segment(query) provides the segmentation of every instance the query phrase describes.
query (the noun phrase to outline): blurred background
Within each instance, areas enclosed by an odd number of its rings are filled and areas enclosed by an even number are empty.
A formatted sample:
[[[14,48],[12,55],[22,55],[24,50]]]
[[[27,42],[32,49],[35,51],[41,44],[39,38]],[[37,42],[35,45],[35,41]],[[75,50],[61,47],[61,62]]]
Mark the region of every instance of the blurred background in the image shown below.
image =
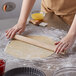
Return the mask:
[[[3,19],[11,18],[15,18],[19,17],[20,12],[22,3],[23,0],[0,0],[0,20]],[[36,2],[32,10],[32,11],[36,10],[40,10],[41,4],[41,0],[36,0]],[[5,11],[5,9],[6,9],[6,10]]]

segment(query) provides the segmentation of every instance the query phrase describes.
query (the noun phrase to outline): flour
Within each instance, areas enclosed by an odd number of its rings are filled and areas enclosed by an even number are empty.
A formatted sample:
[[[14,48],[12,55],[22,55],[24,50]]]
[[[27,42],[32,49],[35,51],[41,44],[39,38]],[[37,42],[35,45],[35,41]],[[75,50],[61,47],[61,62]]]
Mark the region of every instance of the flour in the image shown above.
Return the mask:
[[[76,64],[75,65],[76,61],[76,53],[74,53],[74,55],[72,50],[72,55],[68,54],[70,55],[68,56],[65,57],[65,56],[61,58],[59,56],[55,55],[51,56],[47,58],[43,59],[29,60],[31,61],[17,59],[11,56],[6,54],[4,51],[4,49],[6,45],[9,41],[10,40],[7,40],[5,36],[5,31],[4,33],[5,29],[4,31],[0,31],[0,58],[5,59],[7,62],[7,67],[10,66],[8,69],[5,70],[7,70],[11,68],[12,66],[12,68],[17,67],[24,66],[28,66],[37,68],[41,69],[45,70],[43,69],[50,71],[59,69],[63,67],[70,67],[74,66],[75,68]],[[50,37],[57,41],[61,40],[61,38],[62,38],[68,33],[66,31],[53,28],[52,26],[49,31],[46,27],[42,27],[34,26],[30,24],[31,25],[28,25],[24,33],[22,34],[25,35],[41,35]],[[27,58],[30,57],[29,55]]]

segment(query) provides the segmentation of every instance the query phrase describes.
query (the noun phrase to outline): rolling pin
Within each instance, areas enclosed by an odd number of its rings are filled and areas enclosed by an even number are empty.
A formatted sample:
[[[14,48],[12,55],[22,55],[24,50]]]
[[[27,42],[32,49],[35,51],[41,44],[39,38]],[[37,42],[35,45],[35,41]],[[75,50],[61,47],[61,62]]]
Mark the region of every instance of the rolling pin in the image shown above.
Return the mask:
[[[31,44],[38,47],[48,50],[53,51],[54,53],[55,47],[56,46],[49,45],[45,43],[41,42],[38,41],[30,38],[19,35],[15,35],[14,39],[15,39],[25,42],[29,44]]]

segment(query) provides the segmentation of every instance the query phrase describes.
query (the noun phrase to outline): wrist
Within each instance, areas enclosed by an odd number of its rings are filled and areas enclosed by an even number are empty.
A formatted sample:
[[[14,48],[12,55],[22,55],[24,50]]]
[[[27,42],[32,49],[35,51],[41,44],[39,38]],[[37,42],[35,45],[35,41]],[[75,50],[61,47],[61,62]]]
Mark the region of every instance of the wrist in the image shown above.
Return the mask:
[[[67,36],[68,35],[69,36],[76,37],[76,33],[74,32],[68,32]]]
[[[19,24],[25,25],[27,21],[28,20],[20,17],[18,21]]]
[[[20,21],[19,19],[18,24],[24,26],[26,23],[26,21]]]

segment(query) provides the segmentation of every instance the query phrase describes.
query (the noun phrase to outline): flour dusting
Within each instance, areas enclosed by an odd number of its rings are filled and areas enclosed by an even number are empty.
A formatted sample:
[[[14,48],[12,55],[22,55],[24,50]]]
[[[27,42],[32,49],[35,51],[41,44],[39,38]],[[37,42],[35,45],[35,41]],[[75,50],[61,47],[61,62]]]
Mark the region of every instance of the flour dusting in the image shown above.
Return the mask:
[[[71,67],[76,66],[75,62],[76,64],[76,57],[75,59],[76,55],[76,52],[71,50],[71,54],[69,50],[69,55],[61,57],[57,56],[59,55],[54,55],[44,59],[40,59],[30,60],[22,60],[18,59],[6,54],[4,51],[4,50],[6,46],[9,41],[9,40],[6,39],[5,34],[5,29],[4,31],[0,31],[0,58],[5,59],[7,62],[7,68],[9,66],[11,67],[5,70],[7,70],[11,68],[13,65],[14,67],[12,68],[16,67],[25,66],[29,67],[27,66],[38,68],[43,70],[44,72],[46,70],[47,72],[47,70],[51,72],[52,71],[58,70],[59,69],[63,67]],[[29,24],[31,25],[28,25],[24,33],[24,35],[41,35],[50,37],[55,40],[58,41],[62,39],[60,38],[62,38],[68,33],[66,31],[62,30],[56,29],[53,27],[51,27],[48,31],[48,28],[44,27],[40,27],[36,26]],[[30,56],[29,54],[27,58],[31,57]]]

